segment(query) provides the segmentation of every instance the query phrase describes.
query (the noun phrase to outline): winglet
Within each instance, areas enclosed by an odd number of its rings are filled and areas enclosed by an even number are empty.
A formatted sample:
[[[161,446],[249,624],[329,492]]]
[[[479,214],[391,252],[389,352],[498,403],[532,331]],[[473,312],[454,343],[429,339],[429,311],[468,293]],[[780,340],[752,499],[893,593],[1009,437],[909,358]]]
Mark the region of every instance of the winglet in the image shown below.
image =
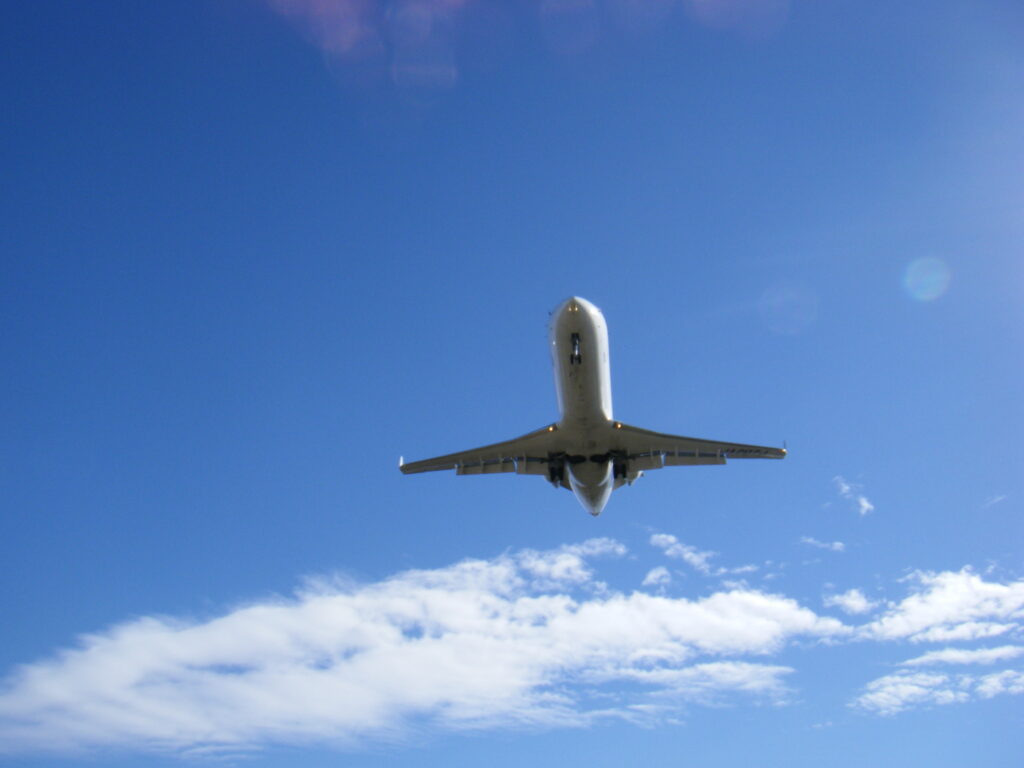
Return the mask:
[[[399,468],[401,469],[404,465],[404,457],[402,456],[400,456],[399,461]]]

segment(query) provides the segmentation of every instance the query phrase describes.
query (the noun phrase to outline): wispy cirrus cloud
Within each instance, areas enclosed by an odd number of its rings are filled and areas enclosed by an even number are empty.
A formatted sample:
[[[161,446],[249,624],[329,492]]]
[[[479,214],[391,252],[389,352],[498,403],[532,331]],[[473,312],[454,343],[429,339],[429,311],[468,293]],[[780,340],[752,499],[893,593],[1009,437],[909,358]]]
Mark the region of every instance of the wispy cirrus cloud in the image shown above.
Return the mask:
[[[875,510],[875,506],[863,493],[863,486],[859,484],[848,481],[842,476],[837,475],[833,479],[839,494],[842,498],[850,501],[861,516],[867,515]]]
[[[712,560],[718,556],[718,552],[701,550],[694,546],[681,542],[674,535],[661,533],[657,533],[650,536],[649,543],[653,546],[662,550],[667,557],[682,560],[700,573],[707,576],[741,575],[755,572],[760,569],[758,565],[748,564],[736,567],[712,566]]]
[[[491,728],[582,726],[597,718],[658,719],[682,702],[725,702],[737,697],[783,699],[788,668],[742,658],[775,654],[796,638],[828,638],[849,632],[840,621],[819,616],[790,598],[749,589],[719,591],[697,600],[611,591],[595,579],[591,559],[624,555],[625,547],[609,538],[544,551],[524,550],[485,560],[467,560],[445,568],[408,571],[369,585],[334,578],[311,582],[292,597],[260,600],[205,620],[144,617],[80,638],[76,646],[14,670],[0,688],[0,743],[7,752],[111,748],[148,751],[247,750],[270,744],[325,743],[343,745],[402,738],[417,728],[456,730]]]
[[[1008,496],[1004,494],[996,494],[998,495],[991,496],[981,505],[981,509],[987,509],[1001,503],[1006,500]]]
[[[674,535],[661,533],[651,535],[650,540],[651,545],[662,550],[668,557],[681,560],[689,565],[699,572],[707,575],[711,573],[711,560],[718,555],[714,551],[703,551],[693,546],[679,541]]]
[[[829,542],[821,541],[809,536],[801,536],[800,543],[816,548],[837,552],[843,552],[845,549],[845,544],[840,541]]]
[[[1005,645],[1001,647],[972,649],[949,648],[928,652],[918,657],[902,662],[900,666],[929,666],[942,664],[951,665],[979,664],[988,665],[1013,659],[1024,655],[1024,646]]]

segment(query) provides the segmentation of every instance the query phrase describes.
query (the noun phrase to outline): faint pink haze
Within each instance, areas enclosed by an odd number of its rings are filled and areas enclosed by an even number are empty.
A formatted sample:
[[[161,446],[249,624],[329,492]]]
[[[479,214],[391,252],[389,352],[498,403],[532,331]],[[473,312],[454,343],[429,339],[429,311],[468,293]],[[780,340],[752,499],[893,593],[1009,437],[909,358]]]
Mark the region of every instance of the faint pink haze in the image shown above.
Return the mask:
[[[458,35],[493,37],[498,27],[509,20],[508,7],[516,7],[535,14],[542,38],[553,53],[572,56],[592,50],[609,31],[633,35],[654,31],[681,7],[696,23],[753,37],[768,37],[786,22],[791,0],[502,0],[276,0],[265,0],[266,5],[289,21],[324,53],[329,69],[345,81],[371,83],[385,77],[401,88],[419,93],[452,88],[460,78],[455,46]],[[514,24],[505,23],[499,39],[513,34]],[[468,55],[464,46],[459,55]]]
[[[667,21],[679,0],[605,0],[605,5],[615,24],[629,33],[642,33],[651,31]]]
[[[321,48],[327,53],[334,55],[355,55],[368,44],[380,44],[377,26],[378,4],[372,0],[266,0],[272,8],[291,20]]]
[[[785,23],[789,10],[790,0],[684,0],[688,13],[698,21],[710,27],[736,30],[757,37],[769,36]]]
[[[398,0],[386,3],[379,0],[266,0],[270,7],[296,25],[308,39],[324,52],[330,64],[376,62],[376,66],[387,69],[396,85],[422,88],[450,88],[457,79],[454,51],[455,13],[475,0]]]

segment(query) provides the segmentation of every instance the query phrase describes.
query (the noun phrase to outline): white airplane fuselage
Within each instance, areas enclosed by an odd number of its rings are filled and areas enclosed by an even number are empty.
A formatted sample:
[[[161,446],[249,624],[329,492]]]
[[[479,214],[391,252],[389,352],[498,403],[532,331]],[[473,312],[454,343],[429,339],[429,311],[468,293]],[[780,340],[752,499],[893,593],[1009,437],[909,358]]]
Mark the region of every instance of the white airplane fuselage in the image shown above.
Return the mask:
[[[544,476],[554,487],[570,489],[585,509],[596,517],[601,513],[614,489],[631,484],[646,471],[669,466],[720,465],[733,458],[784,458],[786,449],[711,440],[661,433],[613,420],[607,324],[599,309],[583,298],[571,297],[558,306],[551,315],[549,335],[560,420],[510,440],[408,463],[400,459],[399,466],[404,475],[454,469],[459,476],[514,472],[518,474]]]
[[[553,312],[549,329],[549,335],[560,418],[557,427],[564,441],[572,447],[571,454],[587,457],[607,444],[607,433],[615,428],[612,413],[608,334],[604,317],[596,306],[582,298],[572,297],[561,304]],[[602,511],[615,485],[612,462],[585,460],[566,465],[567,480],[574,494],[587,511],[596,516]]]

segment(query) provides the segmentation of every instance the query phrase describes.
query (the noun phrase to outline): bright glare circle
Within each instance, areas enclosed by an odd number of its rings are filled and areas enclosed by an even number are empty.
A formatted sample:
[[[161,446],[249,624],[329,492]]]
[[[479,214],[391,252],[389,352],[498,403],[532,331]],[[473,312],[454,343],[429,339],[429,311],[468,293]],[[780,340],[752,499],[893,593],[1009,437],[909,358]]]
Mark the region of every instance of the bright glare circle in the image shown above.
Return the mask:
[[[904,284],[911,297],[919,301],[932,301],[942,296],[948,288],[951,276],[948,266],[940,259],[928,257],[915,260],[908,265],[904,277]]]

